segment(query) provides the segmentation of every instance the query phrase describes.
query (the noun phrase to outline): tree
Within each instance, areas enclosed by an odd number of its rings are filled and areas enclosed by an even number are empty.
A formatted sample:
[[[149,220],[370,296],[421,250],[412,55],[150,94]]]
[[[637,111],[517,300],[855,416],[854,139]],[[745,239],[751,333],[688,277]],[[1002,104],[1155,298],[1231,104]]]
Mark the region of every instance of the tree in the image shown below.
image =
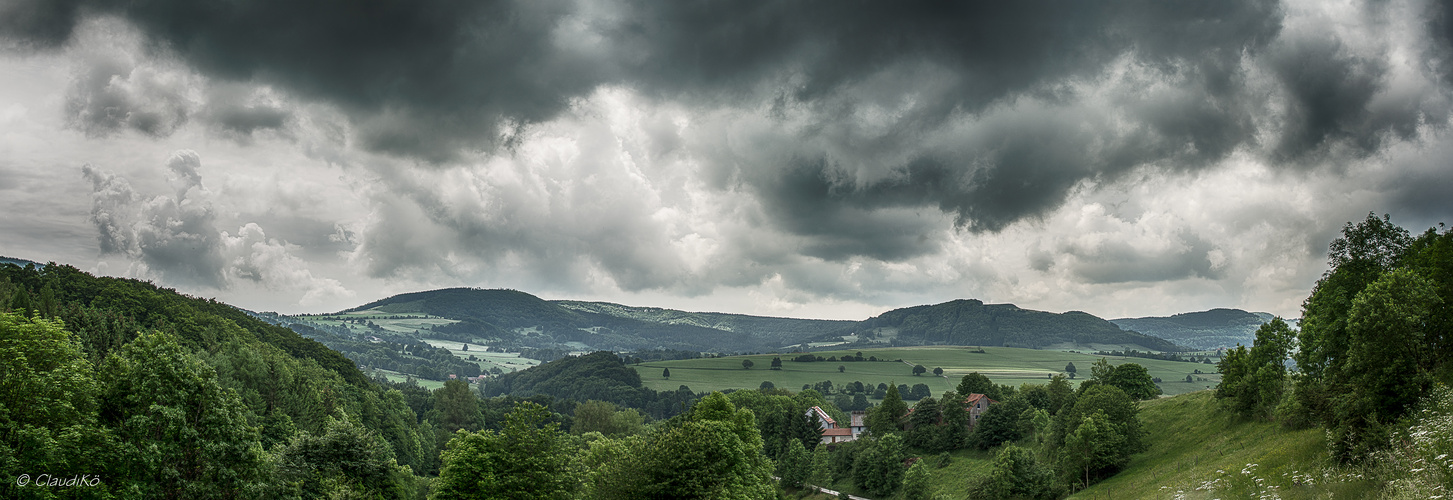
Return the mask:
[[[902,487],[902,497],[906,500],[929,500],[930,496],[929,484],[930,480],[930,474],[924,460],[917,460],[909,467],[904,476]]]
[[[934,398],[928,397],[920,399],[908,416],[908,422],[910,429],[907,433],[905,444],[917,448],[936,451],[936,446],[940,441],[940,414],[938,402]]]
[[[844,365],[840,365],[838,366],[838,370],[840,373],[844,373],[845,371],[845,367]]]
[[[903,402],[895,385],[889,384],[882,402],[871,410],[868,419],[869,432],[881,436],[898,431],[899,427],[899,422],[908,409],[907,405]]]
[[[868,440],[865,449],[858,453],[852,468],[853,484],[876,496],[889,496],[902,484],[905,470],[902,463],[904,459],[902,438],[894,433]]]
[[[939,408],[944,428],[939,438],[939,449],[946,451],[956,450],[966,446],[969,433],[968,427],[970,415],[965,407],[964,398],[956,393],[950,392],[945,394],[939,402]]]
[[[793,440],[788,443],[787,450],[778,461],[777,473],[783,486],[801,489],[812,474],[813,458],[800,441]]]
[[[773,358],[770,364],[770,370],[782,370],[782,362],[780,357],[773,357]]]
[[[442,387],[434,391],[435,400],[434,405],[434,420],[440,425],[440,429],[448,435],[460,429],[469,430],[477,429],[482,419],[476,396],[469,388],[467,383],[461,380],[447,380]]]
[[[1124,363],[1115,367],[1102,382],[1118,387],[1132,397],[1138,400],[1153,399],[1162,393],[1145,367],[1136,363]]]
[[[987,478],[979,486],[976,497],[991,498],[1054,498],[1053,489],[1053,473],[1038,461],[1031,450],[1008,444],[996,454],[993,466]]]
[[[117,478],[128,483],[120,486],[145,497],[214,497],[258,488],[266,479],[266,462],[257,431],[247,422],[249,412],[234,390],[223,388],[216,379],[216,372],[184,347],[169,333],[150,331],[142,334],[107,359],[97,376],[105,382],[98,413],[103,424],[113,430],[120,446],[116,464]]]
[[[609,402],[591,400],[576,406],[570,431],[577,436],[591,432],[598,432],[605,436],[611,437],[634,434],[640,432],[643,426],[643,416],[633,408],[621,409]]]
[[[775,389],[775,384],[770,381],[763,381],[759,386],[759,390],[765,391]]]
[[[1061,453],[1063,460],[1062,464],[1072,470],[1082,473],[1083,480],[1082,487],[1088,487],[1093,477],[1101,472],[1118,467],[1124,462],[1118,451],[1124,448],[1124,438],[1119,434],[1107,415],[1102,411],[1098,410],[1092,414],[1082,417],[1074,430],[1066,438]]]
[[[664,431],[648,444],[641,455],[643,462],[643,479],[632,498],[775,498],[771,462],[761,453],[762,441],[752,412],[744,408],[738,409],[721,393],[712,393],[694,406],[687,417],[688,421]]]
[[[524,401],[516,404],[513,410],[507,414],[504,428],[499,432],[484,430],[472,433],[460,430],[449,442],[442,456],[443,466],[435,483],[435,499],[491,498],[510,499],[568,499],[574,493],[577,483],[566,441],[559,431],[557,423],[547,423],[550,411],[536,403]]]
[[[1069,362],[1065,367],[1064,371],[1069,374],[1070,378],[1073,378],[1077,371],[1077,370],[1073,362]]]
[[[944,370],[940,367],[935,367],[933,370],[934,375],[937,376],[942,376],[944,372]]]
[[[1053,427],[1052,443],[1062,445],[1067,442],[1068,436],[1074,433],[1085,417],[1090,416],[1098,412],[1104,414],[1110,427],[1101,428],[1097,432],[1113,432],[1116,437],[1113,441],[1118,447],[1112,450],[1111,465],[1096,466],[1095,470],[1105,470],[1122,465],[1133,454],[1144,450],[1145,446],[1142,440],[1144,434],[1138,417],[1139,405],[1120,389],[1111,385],[1098,385],[1089,389],[1079,396],[1071,407],[1062,410],[1056,417],[1056,423]]]
[[[1349,389],[1333,398],[1332,413],[1338,428],[1332,429],[1334,451],[1347,457],[1363,456],[1387,440],[1382,434],[1388,425],[1406,413],[1433,386],[1435,365],[1441,361],[1435,357],[1433,343],[1443,341],[1441,333],[1430,329],[1434,313],[1442,304],[1435,287],[1430,281],[1407,269],[1398,269],[1386,273],[1356,296],[1348,315],[1349,351],[1345,362],[1346,368],[1337,380]]]
[[[296,487],[296,493],[308,498],[341,497],[396,498],[404,499],[413,497],[411,471],[398,465],[388,444],[371,431],[356,424],[344,416],[338,419],[329,418],[324,434],[315,435],[302,431],[295,435],[287,445],[278,449],[276,456],[279,479]]]
[[[1032,408],[1022,396],[1016,396],[990,406],[982,413],[974,426],[971,439],[979,449],[986,449],[1007,442],[1019,440],[1024,437],[1019,426],[1019,416],[1026,410]]]
[[[988,395],[992,399],[1001,400],[998,388],[989,378],[977,372],[972,372],[962,378],[955,391],[964,397],[976,393]]]
[[[0,486],[0,496],[20,498],[13,478],[36,471],[47,471],[54,475],[68,477],[74,474],[99,474],[115,450],[108,434],[97,425],[97,398],[100,388],[91,365],[82,354],[82,348],[63,327],[59,321],[27,317],[10,313],[0,313],[0,387],[0,474],[13,479]]]
[[[1267,417],[1280,402],[1286,377],[1285,360],[1290,354],[1293,333],[1285,322],[1279,318],[1275,318],[1270,322],[1262,325],[1257,331],[1254,345],[1249,351],[1242,346],[1228,352],[1219,365],[1222,379],[1216,388],[1216,396],[1230,402],[1233,411],[1248,417]],[[1193,381],[1188,374],[1187,381]]]
[[[669,368],[663,368],[662,377],[665,378],[669,379],[670,375],[670,373]]]
[[[915,365],[912,369],[913,376],[919,376],[928,371],[923,365],[919,364],[920,365]]]
[[[744,358],[741,363],[742,367],[745,369],[750,369],[754,364],[752,360],[750,359],[746,359]]]

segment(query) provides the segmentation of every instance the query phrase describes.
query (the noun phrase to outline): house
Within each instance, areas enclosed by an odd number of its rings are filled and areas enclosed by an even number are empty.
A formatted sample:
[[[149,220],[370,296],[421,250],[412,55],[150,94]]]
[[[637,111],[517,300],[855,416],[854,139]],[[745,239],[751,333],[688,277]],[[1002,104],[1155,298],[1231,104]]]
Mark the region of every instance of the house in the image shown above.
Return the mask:
[[[840,427],[836,421],[821,408],[817,406],[813,406],[804,414],[816,421],[821,432],[821,443],[826,444],[840,443],[855,440],[858,434],[863,432],[856,427]],[[861,423],[861,419],[854,420]]]
[[[853,440],[857,439],[861,434],[867,431],[867,423],[866,425],[867,412],[863,411],[855,411],[850,413],[850,424],[851,436]]]
[[[999,402],[994,400],[983,394],[975,393],[971,393],[965,401],[966,409],[969,413],[969,427],[973,428],[980,416],[991,405]]]

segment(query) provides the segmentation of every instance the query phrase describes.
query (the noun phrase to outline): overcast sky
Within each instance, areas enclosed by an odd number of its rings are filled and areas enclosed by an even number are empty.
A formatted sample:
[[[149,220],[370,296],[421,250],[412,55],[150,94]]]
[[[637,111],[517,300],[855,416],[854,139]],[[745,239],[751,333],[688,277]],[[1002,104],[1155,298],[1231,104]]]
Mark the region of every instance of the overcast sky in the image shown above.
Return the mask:
[[[897,307],[969,298],[1052,311],[1083,310],[1109,319],[1231,307],[1293,316],[1325,265],[1326,247],[1344,224],[1375,211],[1416,232],[1453,218],[1453,1],[1048,1],[936,2],[372,1],[0,0],[0,255],[66,263],[97,274],[134,277],[256,310],[330,312],[401,292],[452,286],[519,289],[545,297],[782,316],[860,319]]]

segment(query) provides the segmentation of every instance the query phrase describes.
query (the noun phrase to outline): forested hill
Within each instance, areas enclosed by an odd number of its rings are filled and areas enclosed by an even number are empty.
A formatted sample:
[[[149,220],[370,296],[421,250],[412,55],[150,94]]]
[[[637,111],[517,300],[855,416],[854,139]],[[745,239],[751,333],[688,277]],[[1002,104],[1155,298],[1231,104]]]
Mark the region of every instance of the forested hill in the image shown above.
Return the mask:
[[[232,306],[214,300],[191,297],[140,280],[92,276],[69,265],[26,266],[0,264],[0,279],[6,280],[7,289],[0,298],[12,306],[22,303],[48,317],[57,317],[74,326],[79,334],[112,337],[92,339],[85,344],[100,351],[93,353],[101,357],[133,338],[138,330],[156,329],[175,334],[186,347],[201,350],[215,349],[217,344],[230,340],[265,343],[277,348],[294,358],[312,361],[356,386],[366,386],[368,381],[351,360],[319,343],[302,337],[290,329],[265,323]],[[99,325],[95,328],[86,328],[92,323]]]
[[[858,323],[852,329],[862,335],[892,338],[894,345],[981,345],[1037,348],[1064,345],[1088,346],[1095,344],[1138,346],[1143,350],[1166,351],[1181,351],[1185,348],[1163,339],[1125,330],[1105,320],[1087,313],[1076,311],[1057,313],[1023,309],[1011,304],[986,304],[978,300],[966,299],[937,304],[896,309]]]
[[[714,313],[698,313],[656,308],[634,307],[602,302],[548,301],[524,292],[498,289],[451,288],[398,295],[350,309],[344,312],[372,310],[395,314],[422,313],[460,321],[439,329],[454,336],[463,335],[486,339],[516,340],[533,347],[550,347],[549,343],[575,343],[602,350],[668,349],[730,352],[771,350],[843,328],[853,322],[762,317]]]
[[[612,303],[559,300],[550,301],[516,290],[453,288],[402,294],[360,306],[343,312],[370,311],[392,314],[422,313],[460,321],[433,329],[452,338],[476,338],[484,341],[499,340],[530,347],[547,348],[571,344],[593,350],[677,349],[691,351],[739,352],[776,350],[796,344],[816,342],[909,345],[981,345],[1017,347],[1084,346],[1098,345],[1159,351],[1181,351],[1185,348],[1160,338],[1125,330],[1105,320],[1084,312],[1053,313],[1023,309],[1010,304],[987,304],[972,299],[899,309],[859,322],[767,317],[628,306]]]
[[[1167,317],[1115,318],[1110,321],[1122,328],[1169,340],[1196,349],[1232,348],[1238,344],[1250,346],[1253,342],[1256,330],[1274,317],[1268,313],[1255,313],[1237,309],[1218,308],[1205,311],[1177,314]]]

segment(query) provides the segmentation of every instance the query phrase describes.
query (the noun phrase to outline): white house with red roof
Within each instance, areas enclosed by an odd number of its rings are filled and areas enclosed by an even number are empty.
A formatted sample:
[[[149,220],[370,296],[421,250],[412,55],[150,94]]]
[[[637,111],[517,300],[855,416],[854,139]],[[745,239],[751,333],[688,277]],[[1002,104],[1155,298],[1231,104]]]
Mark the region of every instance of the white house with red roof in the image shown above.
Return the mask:
[[[856,429],[852,427],[840,427],[837,421],[830,416],[821,408],[817,406],[810,407],[805,415],[817,421],[819,429],[822,431],[821,438],[821,443],[828,444],[845,442],[855,440],[860,431],[855,432]]]

